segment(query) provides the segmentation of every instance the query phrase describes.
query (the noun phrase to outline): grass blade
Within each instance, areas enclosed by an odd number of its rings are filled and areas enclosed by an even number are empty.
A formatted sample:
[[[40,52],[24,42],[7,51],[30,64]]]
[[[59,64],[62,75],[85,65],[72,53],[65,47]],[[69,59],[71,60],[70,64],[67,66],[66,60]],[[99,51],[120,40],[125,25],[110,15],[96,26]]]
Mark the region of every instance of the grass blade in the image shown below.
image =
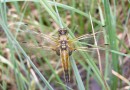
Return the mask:
[[[75,74],[76,79],[78,84],[78,88],[81,90],[85,90],[85,88],[82,80],[78,71],[74,58],[71,56],[70,59],[71,64]]]
[[[115,15],[113,15],[111,10],[109,0],[104,0],[105,15],[106,17],[106,31],[107,29],[109,39],[107,40],[110,42],[110,46],[111,50],[119,51],[118,50],[117,40],[116,37],[117,37],[116,32],[116,24],[115,20],[116,22],[115,18],[116,20]],[[119,72],[119,66],[118,55],[114,53],[112,53],[112,65],[113,69],[117,72]],[[110,83],[111,81],[111,88],[114,90],[118,89],[117,88],[118,82],[118,78],[114,76],[112,76]],[[114,1],[115,3],[115,0]]]

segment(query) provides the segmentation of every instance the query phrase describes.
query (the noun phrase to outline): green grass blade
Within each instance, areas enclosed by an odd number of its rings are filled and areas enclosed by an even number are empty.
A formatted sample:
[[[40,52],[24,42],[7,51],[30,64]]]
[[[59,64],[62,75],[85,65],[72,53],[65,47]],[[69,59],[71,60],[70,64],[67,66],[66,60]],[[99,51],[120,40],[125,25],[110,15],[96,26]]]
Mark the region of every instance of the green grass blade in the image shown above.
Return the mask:
[[[75,74],[76,79],[78,84],[78,88],[81,90],[85,90],[85,88],[82,80],[78,71],[74,58],[71,56],[70,59],[71,64]]]
[[[115,15],[113,15],[111,10],[109,1],[108,0],[104,0],[105,15],[106,19],[106,29],[108,33],[108,39],[109,37],[108,41],[110,42],[110,46],[111,50],[119,51],[118,50],[117,40],[116,37],[117,37],[116,32],[116,24],[115,20],[116,22],[115,18],[116,20]],[[119,72],[119,66],[118,55],[114,53],[112,53],[112,68],[117,72]],[[111,88],[114,90],[118,89],[117,88],[118,82],[118,78],[114,76],[112,76],[110,83],[111,81]]]
[[[64,9],[72,11],[77,13],[88,18],[89,20],[89,16],[86,12],[85,14],[84,12],[77,9],[73,7],[63,4],[59,3],[55,3],[51,1],[47,1],[51,4],[54,5],[55,4],[59,7],[64,8]],[[102,26],[101,22],[92,17],[92,21]]]
[[[8,39],[11,43],[13,45],[17,47],[18,49],[19,47],[19,49],[27,59],[30,63],[31,65],[40,77],[45,84],[47,85],[50,90],[54,90],[53,89],[44,77],[33,63],[30,59],[25,52],[18,43],[15,38],[14,36],[13,38],[13,36],[9,30],[7,26],[9,26],[5,23],[5,19],[1,20],[0,19],[0,24],[6,34],[6,35]],[[3,12],[2,10],[5,10],[3,9],[1,9],[1,15],[2,17],[3,15],[2,11]],[[1,8],[2,8],[2,7],[1,6]]]
[[[54,90],[53,89],[48,82],[44,77],[33,63],[30,58],[29,58],[25,52],[18,43],[15,39],[14,37],[9,37],[11,36],[9,35],[13,36],[12,35],[8,30],[8,29],[5,25],[4,26],[0,20],[0,23],[2,27],[7,35],[10,41],[13,41],[13,44],[14,42],[17,47],[17,48],[21,49],[20,50],[30,63],[33,68],[37,73],[42,80],[48,87],[50,90]]]

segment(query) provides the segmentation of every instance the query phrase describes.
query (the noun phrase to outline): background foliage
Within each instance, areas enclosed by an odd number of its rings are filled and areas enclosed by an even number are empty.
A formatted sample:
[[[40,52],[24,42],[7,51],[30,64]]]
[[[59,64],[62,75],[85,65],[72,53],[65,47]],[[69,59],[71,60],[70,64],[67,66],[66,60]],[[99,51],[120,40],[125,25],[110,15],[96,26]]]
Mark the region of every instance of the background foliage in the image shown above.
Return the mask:
[[[1,0],[0,5],[0,89],[3,90],[64,90],[68,89],[73,90],[126,90],[130,89],[130,69],[129,71],[130,65],[130,39],[130,25],[129,27],[130,21],[130,1],[128,0],[64,0],[27,0]],[[74,52],[70,58],[71,66],[71,81],[69,85],[64,82],[64,78],[60,61],[60,57],[56,55],[55,51],[50,51],[38,48],[36,47],[42,45],[45,42],[42,36],[43,35],[51,36],[49,35],[57,36],[57,31],[62,27],[67,28],[69,35],[70,39],[71,39],[85,35],[86,39],[81,40],[75,43],[76,46],[85,47],[83,52],[82,50]],[[96,35],[96,41],[91,35],[96,32],[98,32]],[[21,43],[26,41],[27,44]],[[35,47],[31,47],[32,43]],[[57,7],[58,12],[57,12],[55,7]],[[26,32],[27,29],[30,32]],[[38,33],[43,33],[43,34],[36,34]],[[37,33],[32,33],[36,31]],[[46,44],[49,46],[51,44]],[[60,22],[59,17],[61,20]],[[90,49],[95,48],[97,49]]]

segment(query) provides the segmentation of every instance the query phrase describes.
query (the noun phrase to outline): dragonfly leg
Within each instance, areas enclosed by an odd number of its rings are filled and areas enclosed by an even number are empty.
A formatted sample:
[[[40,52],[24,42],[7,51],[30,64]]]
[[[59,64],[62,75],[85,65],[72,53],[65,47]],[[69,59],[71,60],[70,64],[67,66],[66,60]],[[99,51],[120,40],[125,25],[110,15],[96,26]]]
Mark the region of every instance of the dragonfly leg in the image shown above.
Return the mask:
[[[60,48],[58,47],[54,48],[54,46],[52,50],[55,51],[58,56],[60,56]]]

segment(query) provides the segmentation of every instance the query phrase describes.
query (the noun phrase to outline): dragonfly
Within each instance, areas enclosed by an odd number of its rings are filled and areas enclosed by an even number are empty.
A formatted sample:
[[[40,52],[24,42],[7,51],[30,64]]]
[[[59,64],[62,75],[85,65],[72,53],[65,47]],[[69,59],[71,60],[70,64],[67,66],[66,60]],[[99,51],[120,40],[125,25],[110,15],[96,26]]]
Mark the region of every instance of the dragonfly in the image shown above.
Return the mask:
[[[60,56],[60,59],[62,63],[62,67],[64,72],[64,76],[65,82],[68,82],[66,83],[70,82],[70,70],[69,72],[70,66],[70,58],[69,58],[72,54],[74,52],[79,50],[83,51],[87,51],[88,47],[79,47],[75,46],[75,44],[76,42],[86,38],[90,38],[99,33],[102,33],[100,32],[96,32],[93,34],[86,34],[73,39],[70,39],[68,35],[69,35],[68,30],[65,28],[60,28],[58,31],[58,37],[56,37],[48,35],[41,33],[36,32],[34,31],[28,30],[24,31],[26,30],[22,31],[25,32],[35,34],[39,36],[40,36],[46,40],[44,41],[50,42],[48,43],[52,45],[51,46],[47,45],[45,45],[43,44],[38,47],[37,46],[35,47],[45,49],[47,50],[51,50],[55,51],[58,56]],[[34,47],[36,46],[28,43],[27,45],[30,47],[30,46],[33,47]],[[94,49],[93,47],[92,49]]]

